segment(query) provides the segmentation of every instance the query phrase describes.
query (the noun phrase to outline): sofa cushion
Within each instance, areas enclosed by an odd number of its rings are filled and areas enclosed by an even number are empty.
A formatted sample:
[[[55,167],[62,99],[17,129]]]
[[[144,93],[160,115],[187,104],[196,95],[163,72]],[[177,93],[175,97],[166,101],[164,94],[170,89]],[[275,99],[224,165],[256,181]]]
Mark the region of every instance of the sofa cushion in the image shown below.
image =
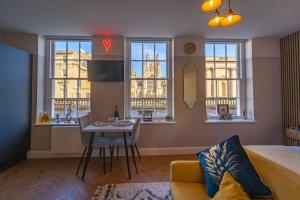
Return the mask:
[[[171,191],[172,199],[177,200],[208,200],[210,199],[206,191],[206,186],[202,183],[197,183],[179,182],[172,182],[171,185]]]
[[[224,173],[227,171],[239,182],[246,191],[250,197],[255,198],[253,197],[271,196],[272,194],[271,190],[261,181],[260,177],[251,163],[246,154],[243,148],[240,143],[238,136],[234,136],[214,146],[205,149],[197,154],[200,161],[202,167],[205,173],[205,180],[207,185],[208,195],[211,197],[213,197],[219,189],[219,186]]]
[[[219,189],[219,190],[214,197],[213,200],[251,200],[248,196],[247,194],[239,183],[235,181],[235,179],[227,172],[225,172],[222,179]]]

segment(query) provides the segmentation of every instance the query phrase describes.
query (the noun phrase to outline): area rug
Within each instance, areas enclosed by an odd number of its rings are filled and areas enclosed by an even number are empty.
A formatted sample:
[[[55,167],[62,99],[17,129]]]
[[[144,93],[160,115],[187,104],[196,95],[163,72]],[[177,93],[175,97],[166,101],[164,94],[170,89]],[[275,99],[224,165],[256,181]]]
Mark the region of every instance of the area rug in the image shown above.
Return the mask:
[[[170,189],[170,183],[168,182],[157,182],[155,183],[134,183],[116,184],[112,184],[100,186],[98,186],[91,200],[171,200]]]

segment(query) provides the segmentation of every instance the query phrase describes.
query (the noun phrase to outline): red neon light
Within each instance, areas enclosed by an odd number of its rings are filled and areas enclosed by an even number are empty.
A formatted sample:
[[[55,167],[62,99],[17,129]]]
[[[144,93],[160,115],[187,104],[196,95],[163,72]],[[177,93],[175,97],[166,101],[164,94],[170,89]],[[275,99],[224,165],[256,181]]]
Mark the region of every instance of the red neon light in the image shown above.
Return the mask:
[[[105,50],[105,53],[109,53],[108,52],[111,46],[112,42],[112,40],[110,39],[103,39],[102,44]]]

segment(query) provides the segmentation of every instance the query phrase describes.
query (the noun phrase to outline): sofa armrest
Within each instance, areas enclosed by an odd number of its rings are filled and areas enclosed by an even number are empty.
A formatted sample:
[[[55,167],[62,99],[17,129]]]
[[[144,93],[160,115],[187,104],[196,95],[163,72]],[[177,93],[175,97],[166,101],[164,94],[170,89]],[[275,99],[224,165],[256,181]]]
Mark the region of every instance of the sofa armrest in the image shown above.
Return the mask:
[[[204,174],[200,165],[199,161],[172,161],[170,167],[170,176],[171,182],[188,182],[195,183],[204,182]]]

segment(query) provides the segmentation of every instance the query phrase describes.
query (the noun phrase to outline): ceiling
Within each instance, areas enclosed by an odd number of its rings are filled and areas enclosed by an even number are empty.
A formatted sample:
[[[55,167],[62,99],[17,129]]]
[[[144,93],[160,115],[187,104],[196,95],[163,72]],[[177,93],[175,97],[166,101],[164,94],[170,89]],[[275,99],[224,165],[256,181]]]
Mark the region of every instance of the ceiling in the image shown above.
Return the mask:
[[[122,35],[136,37],[164,37],[186,35],[199,35],[211,38],[235,38],[246,39],[258,37],[273,36],[280,37],[296,31],[300,30],[300,15],[299,11],[300,5],[300,0],[232,0],[231,3],[234,10],[242,14],[244,18],[242,22],[236,26],[225,28],[208,28],[207,23],[213,13],[204,13],[200,10],[200,6],[203,0],[0,0],[0,30],[7,31],[17,31],[40,34],[41,35],[61,35],[84,36],[103,34],[106,35]],[[227,3],[227,0],[223,0],[223,14]]]

